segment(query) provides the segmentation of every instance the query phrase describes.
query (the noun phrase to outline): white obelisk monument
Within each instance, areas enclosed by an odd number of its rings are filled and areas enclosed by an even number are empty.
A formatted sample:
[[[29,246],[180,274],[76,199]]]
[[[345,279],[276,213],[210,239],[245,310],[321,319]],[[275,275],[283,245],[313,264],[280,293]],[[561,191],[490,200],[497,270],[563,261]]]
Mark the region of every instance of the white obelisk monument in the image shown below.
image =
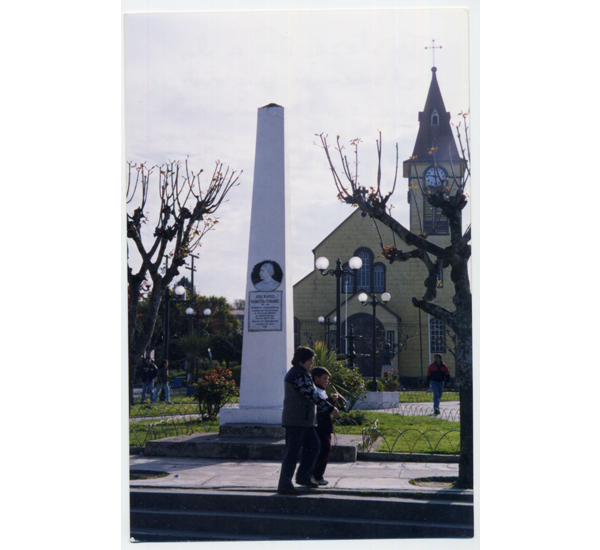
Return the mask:
[[[284,108],[273,103],[258,109],[257,131],[248,261],[239,407],[220,409],[220,432],[229,434],[239,431],[238,435],[263,434],[262,429],[280,427],[284,392],[283,376],[290,369],[294,343],[293,320],[293,295],[292,280],[287,252],[290,239],[290,205],[288,167],[285,145]]]

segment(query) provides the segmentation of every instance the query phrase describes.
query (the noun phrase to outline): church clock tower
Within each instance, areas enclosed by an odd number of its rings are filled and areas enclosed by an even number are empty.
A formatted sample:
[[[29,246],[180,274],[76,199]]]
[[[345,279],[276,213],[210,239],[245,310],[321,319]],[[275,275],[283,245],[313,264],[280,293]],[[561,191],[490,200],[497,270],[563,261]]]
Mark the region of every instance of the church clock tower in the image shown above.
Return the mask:
[[[450,122],[450,113],[446,111],[436,76],[437,69],[433,66],[431,83],[423,111],[419,113],[419,129],[411,158],[403,162],[403,176],[408,179],[408,200],[410,207],[410,230],[417,234],[427,234],[435,244],[443,245],[449,242],[449,228],[447,219],[441,213],[441,209],[432,207],[428,202],[426,195],[428,189],[434,189],[440,186],[446,187],[449,178],[461,176],[465,166],[456,146]]]

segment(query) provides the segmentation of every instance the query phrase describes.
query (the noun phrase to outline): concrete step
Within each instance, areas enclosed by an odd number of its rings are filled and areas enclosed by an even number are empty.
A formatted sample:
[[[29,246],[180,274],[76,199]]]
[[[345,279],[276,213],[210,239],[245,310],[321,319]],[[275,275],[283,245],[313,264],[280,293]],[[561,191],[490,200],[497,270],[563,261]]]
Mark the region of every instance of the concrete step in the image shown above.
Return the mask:
[[[274,438],[251,438],[224,436],[216,433],[199,433],[149,441],[145,444],[144,455],[149,456],[168,456],[179,457],[254,460],[268,460],[281,461],[285,453],[285,440]],[[330,458],[330,462],[353,462],[357,461],[358,446],[362,443],[361,435],[336,435],[337,444],[333,445]]]
[[[272,492],[252,492],[190,491],[131,489],[131,533],[133,538],[142,541],[175,540],[307,540],[406,538],[467,538],[473,536],[473,503],[469,502],[436,499],[435,495],[428,495],[426,500],[418,494],[401,497],[380,497],[333,493],[312,494],[308,489],[299,497],[277,495]]]

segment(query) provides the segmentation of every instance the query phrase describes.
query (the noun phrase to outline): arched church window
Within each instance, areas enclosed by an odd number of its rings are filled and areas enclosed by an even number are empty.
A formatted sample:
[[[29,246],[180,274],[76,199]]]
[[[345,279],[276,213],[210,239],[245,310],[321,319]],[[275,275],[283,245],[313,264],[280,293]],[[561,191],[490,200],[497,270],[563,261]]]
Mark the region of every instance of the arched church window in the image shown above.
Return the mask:
[[[438,319],[430,318],[430,351],[433,353],[446,353],[445,325]]]
[[[435,110],[432,112],[431,119],[431,124],[432,126],[436,126],[439,125],[439,116],[437,110]]]
[[[364,290],[370,293],[371,289],[371,273],[373,262],[373,254],[369,248],[362,248],[357,250],[354,255],[360,257],[362,261],[362,267],[358,270],[356,278],[356,291]]]
[[[354,291],[354,276],[351,274],[344,274],[342,280],[342,292],[346,293],[353,293]],[[349,268],[347,264],[342,267],[347,268]]]
[[[438,273],[436,286],[438,287],[436,288],[443,288],[443,270],[440,270]]]
[[[423,230],[429,235],[449,235],[449,226],[448,219],[442,212],[441,208],[433,207],[429,202],[426,196],[423,199]]]
[[[378,263],[374,265],[373,272],[373,292],[378,293],[385,292],[385,267],[382,263]]]

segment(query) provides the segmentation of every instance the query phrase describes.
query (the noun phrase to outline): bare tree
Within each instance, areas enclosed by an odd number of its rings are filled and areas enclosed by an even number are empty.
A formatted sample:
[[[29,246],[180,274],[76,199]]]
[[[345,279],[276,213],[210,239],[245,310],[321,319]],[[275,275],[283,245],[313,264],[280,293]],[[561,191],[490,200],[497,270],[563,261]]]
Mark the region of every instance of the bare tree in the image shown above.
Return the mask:
[[[459,483],[464,487],[473,487],[473,438],[472,337],[472,297],[470,287],[468,264],[471,254],[471,230],[470,225],[464,232],[462,226],[462,212],[467,204],[466,187],[470,179],[470,153],[467,121],[468,113],[460,113],[462,120],[455,128],[461,152],[461,159],[451,159],[451,168],[447,177],[436,168],[436,181],[424,181],[423,176],[416,178],[416,184],[408,191],[413,194],[419,191],[426,199],[428,204],[442,214],[449,226],[450,242],[449,246],[441,246],[428,239],[432,231],[427,232],[424,223],[420,224],[420,232],[412,232],[392,217],[389,202],[396,189],[398,170],[398,148],[396,144],[396,170],[388,193],[383,192],[381,182],[382,178],[381,161],[382,149],[381,134],[377,143],[378,165],[375,185],[368,188],[360,184],[358,178],[358,140],[351,141],[354,157],[354,171],[337,136],[336,142],[341,166],[341,177],[334,164],[326,134],[318,134],[330,167],[340,200],[361,210],[377,222],[384,224],[392,231],[393,243],[385,243],[379,232],[382,253],[388,262],[418,260],[426,267],[428,274],[424,281],[425,293],[421,298],[412,297],[413,305],[442,322],[455,333],[456,378],[459,384],[461,407],[461,453],[459,467]],[[453,311],[434,303],[437,293],[437,283],[440,270],[449,268],[452,282],[454,286]],[[432,148],[429,152],[435,167],[438,152],[436,148]],[[409,246],[409,250],[402,250],[397,246],[396,237]],[[424,220],[423,212],[417,212],[420,220]],[[448,156],[444,150],[444,160],[448,161]],[[417,162],[413,156],[411,163]]]
[[[187,160],[183,163],[175,161],[149,168],[143,164],[128,163],[127,187],[128,289],[128,324],[129,390],[130,404],[133,404],[133,386],[136,369],[151,340],[162,299],[169,290],[169,285],[178,274],[186,259],[200,244],[201,239],[219,222],[214,215],[233,186],[238,184],[239,176],[218,161],[208,185],[203,189],[200,180],[201,169],[198,173],[190,172]],[[150,207],[149,198],[152,192],[157,192],[157,215],[152,237],[147,238],[143,227],[151,222],[146,209]],[[147,310],[141,315],[138,307],[142,295],[148,296]],[[140,257],[132,260],[129,249],[130,241]],[[133,264],[140,264],[134,270]]]

